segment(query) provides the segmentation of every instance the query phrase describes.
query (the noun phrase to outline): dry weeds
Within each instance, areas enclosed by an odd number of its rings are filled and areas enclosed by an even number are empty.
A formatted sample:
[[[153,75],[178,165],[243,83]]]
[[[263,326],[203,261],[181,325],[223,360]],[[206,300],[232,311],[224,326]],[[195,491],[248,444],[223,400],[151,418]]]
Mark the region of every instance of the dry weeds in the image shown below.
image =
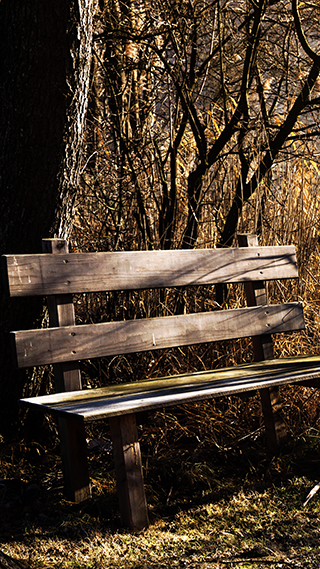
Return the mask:
[[[294,567],[310,568],[319,566],[320,507],[318,493],[305,505],[306,497],[318,481],[320,454],[320,430],[317,416],[318,397],[312,389],[299,386],[292,405],[292,389],[283,389],[284,406],[292,408],[291,437],[285,448],[276,457],[266,454],[257,396],[246,401],[236,398],[178,408],[169,413],[158,413],[140,430],[147,494],[152,524],[149,529],[136,535],[121,529],[119,518],[112,459],[108,444],[98,446],[90,452],[90,468],[93,485],[93,498],[79,506],[64,500],[62,492],[62,476],[57,448],[50,449],[36,444],[2,444],[1,457],[2,480],[0,484],[1,516],[1,550],[14,558],[25,560],[29,568],[108,568],[163,569],[167,567],[214,568],[230,567],[263,568]],[[96,424],[89,435],[108,442],[108,431],[104,425]]]
[[[180,568],[219,569],[227,567],[260,569],[287,567],[311,569],[319,566],[320,494],[316,493],[305,506],[307,495],[318,484],[320,455],[319,392],[315,389],[297,386],[282,388],[283,414],[289,430],[289,441],[278,456],[269,456],[265,449],[265,440],[258,396],[224,398],[176,408],[151,415],[140,429],[146,488],[152,526],[137,536],[121,529],[119,517],[112,458],[110,451],[108,427],[100,423],[92,426],[88,436],[90,440],[106,441],[90,451],[89,458],[94,497],[79,506],[64,501],[62,490],[62,476],[54,426],[47,423],[44,429],[46,443],[28,442],[27,431],[20,441],[1,444],[0,517],[0,550],[13,558],[25,561],[29,568],[93,568],[163,569],[169,566]],[[206,346],[158,355],[154,353],[136,362],[140,374],[152,374],[155,368],[163,366],[164,371],[179,372],[185,364],[192,367],[209,365],[214,357],[219,364],[243,361],[252,357],[250,342],[240,341],[216,346],[213,353]],[[304,298],[307,326],[306,333],[276,338],[276,354],[319,353],[317,277],[315,273],[305,280]],[[90,375],[95,370],[99,382],[106,379],[112,369],[115,380],[118,373],[130,375],[133,367],[127,357],[110,363],[95,362],[84,371],[88,381],[95,382]],[[295,297],[298,292],[287,288],[284,294]]]
[[[319,391],[299,386],[282,388],[283,414],[288,427],[289,441],[278,456],[270,456],[265,450],[264,431],[258,397],[229,398],[180,407],[150,416],[140,429],[146,488],[152,526],[136,536],[120,528],[112,458],[107,445],[90,451],[89,460],[94,496],[80,506],[65,502],[62,491],[62,476],[54,426],[46,423],[44,442],[29,443],[26,431],[18,442],[2,442],[0,453],[0,550],[13,557],[25,560],[30,568],[93,568],[163,569],[169,567],[209,569],[236,568],[272,569],[289,567],[310,569],[319,567],[320,491],[304,506],[308,493],[318,484],[320,456]],[[313,198],[300,210],[288,209],[297,191],[293,178],[291,191],[286,182],[278,191],[278,202],[267,194],[265,216],[262,220],[262,236],[265,244],[297,243],[301,277],[298,284],[278,283],[268,291],[271,302],[301,299],[304,304],[307,332],[275,338],[276,356],[320,352],[319,319],[319,281],[318,209]],[[127,356],[84,365],[84,381],[91,387],[109,382],[179,372],[249,361],[252,357],[251,342],[243,340],[216,345],[141,355],[133,361]],[[105,314],[113,310],[115,319],[124,311],[128,317],[156,315],[163,310],[170,312],[176,293],[162,297],[156,293],[140,301],[133,295],[106,296],[92,304],[90,299],[79,299],[77,318],[82,321],[81,303],[90,302],[90,317],[95,317],[95,308],[102,308]],[[83,214],[73,236],[74,248],[100,250],[106,246],[89,214],[92,209],[82,202]],[[206,298],[199,289],[183,299],[190,310],[206,309],[215,300],[211,291]],[[109,439],[108,426],[97,424],[88,434],[89,440]],[[256,221],[243,211],[241,230],[256,230]],[[241,296],[229,293],[226,302],[236,305]],[[134,239],[130,226],[126,232]],[[318,182],[314,180],[315,195]]]

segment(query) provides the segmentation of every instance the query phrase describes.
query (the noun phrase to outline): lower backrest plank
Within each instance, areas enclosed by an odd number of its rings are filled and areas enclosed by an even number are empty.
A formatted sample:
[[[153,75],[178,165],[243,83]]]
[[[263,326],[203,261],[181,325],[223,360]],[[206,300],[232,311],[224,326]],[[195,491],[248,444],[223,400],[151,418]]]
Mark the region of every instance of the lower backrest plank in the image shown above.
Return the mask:
[[[24,367],[69,361],[167,348],[238,338],[303,329],[304,325],[302,303],[289,303],[278,305],[258,306],[246,308],[183,315],[87,325],[14,332],[18,366]]]

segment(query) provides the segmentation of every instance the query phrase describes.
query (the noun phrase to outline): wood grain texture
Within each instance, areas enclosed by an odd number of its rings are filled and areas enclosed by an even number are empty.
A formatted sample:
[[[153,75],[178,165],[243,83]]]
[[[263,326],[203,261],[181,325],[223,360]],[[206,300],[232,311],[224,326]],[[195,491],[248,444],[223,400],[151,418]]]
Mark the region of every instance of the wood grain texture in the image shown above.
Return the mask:
[[[58,417],[58,428],[60,440],[60,445],[62,460],[62,466],[64,478],[64,490],[66,498],[71,501],[79,503],[91,496],[91,488],[87,460],[87,453],[86,436],[83,421],[79,421],[76,416],[66,416],[62,417]]]
[[[86,437],[83,423],[78,422],[72,417],[67,419],[58,416],[58,427],[64,479],[64,490],[66,498],[75,502],[80,502],[90,497],[91,491],[87,459]],[[47,299],[50,326],[55,327],[71,325],[75,325],[75,316],[72,295],[49,295]],[[66,361],[66,362],[54,364],[54,383],[56,392],[62,392],[82,389],[79,363],[74,361]],[[68,241],[60,239],[46,239],[42,241],[42,251],[55,256],[68,254]]]
[[[279,305],[258,306],[248,308],[156,318],[105,323],[90,325],[74,326],[14,332],[18,366],[23,367],[106,356],[110,355],[123,354],[216,341],[303,329],[304,325],[302,303],[288,303]]]
[[[4,257],[7,268],[10,292],[11,296],[43,295],[119,290],[126,290],[199,285],[219,283],[244,282],[251,280],[264,280],[286,278],[296,278],[298,274],[294,246],[280,246],[276,247],[183,250],[95,253],[86,253],[62,255],[8,255]]]
[[[149,526],[148,513],[143,480],[141,454],[137,428],[135,414],[129,414],[123,416],[109,417],[110,432],[112,441],[117,484],[117,488],[122,524],[134,531],[139,531]]]
[[[245,283],[245,292],[248,306],[260,306],[268,304],[268,302],[265,285],[265,281],[249,281]],[[257,336],[253,338],[253,342],[255,361],[260,361],[264,359],[273,359],[274,355],[271,335],[267,335],[261,336]],[[238,237],[239,245],[242,247],[248,247],[250,248],[258,246],[258,238],[256,235],[246,234],[239,234]]]
[[[49,316],[49,323],[50,327],[72,326],[75,325],[75,314],[72,295],[67,293],[66,295],[53,295],[47,296],[47,301]],[[54,364],[54,372],[55,392],[77,390],[82,388],[80,368],[78,361],[65,361],[64,363]],[[67,240],[57,239],[42,239],[42,248],[43,252],[55,255],[64,255],[69,253],[68,244]]]
[[[259,362],[215,370],[135,382],[128,384],[120,384],[92,390],[57,394],[20,400],[20,404],[24,406],[30,406],[58,416],[67,416],[71,414],[85,421],[123,415],[144,410],[156,409],[193,401],[235,394],[258,389],[297,382],[304,380],[309,381],[320,377],[320,356],[305,357],[295,357]]]
[[[279,386],[274,386],[259,390],[265,425],[267,444],[270,450],[275,451],[281,447],[287,441],[287,431],[285,423],[281,413],[281,402]],[[245,290],[248,306],[267,305],[267,292],[263,281],[245,282]],[[253,344],[255,361],[269,360],[274,358],[274,352],[272,339],[271,335],[267,334],[263,336],[257,336],[253,338]],[[258,239],[256,235],[238,235],[239,246],[256,247],[258,244]]]

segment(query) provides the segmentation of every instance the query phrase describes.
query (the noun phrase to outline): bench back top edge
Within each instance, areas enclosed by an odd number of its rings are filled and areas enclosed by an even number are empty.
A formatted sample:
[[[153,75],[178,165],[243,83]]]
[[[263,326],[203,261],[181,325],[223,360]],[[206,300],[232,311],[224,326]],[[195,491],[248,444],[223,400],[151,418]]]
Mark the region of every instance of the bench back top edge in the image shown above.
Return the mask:
[[[221,283],[232,283],[254,281],[265,281],[278,279],[297,278],[298,274],[295,247],[289,246],[242,247],[223,249],[162,250],[150,251],[91,253],[76,253],[56,255],[48,254],[3,255],[8,288],[11,296],[35,296],[106,291],[134,290],[190,286],[211,285]]]

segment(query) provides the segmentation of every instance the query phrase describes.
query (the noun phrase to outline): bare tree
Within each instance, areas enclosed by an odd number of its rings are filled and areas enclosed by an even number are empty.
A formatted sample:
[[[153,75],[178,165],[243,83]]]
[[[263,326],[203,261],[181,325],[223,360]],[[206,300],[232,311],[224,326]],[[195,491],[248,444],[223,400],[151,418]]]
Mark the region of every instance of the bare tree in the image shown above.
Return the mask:
[[[95,37],[96,76],[96,105],[93,127],[100,131],[96,146],[88,146],[88,158],[95,153],[95,180],[100,180],[94,194],[104,212],[104,225],[97,219],[101,239],[111,248],[136,246],[161,248],[190,247],[209,241],[218,246],[231,245],[245,206],[255,198],[263,210],[264,195],[277,179],[277,169],[284,161],[300,154],[309,155],[306,145],[313,139],[315,146],[319,130],[317,111],[319,107],[319,56],[315,50],[319,37],[320,8],[304,2],[299,11],[295,2],[272,0],[215,0],[210,3],[202,0],[173,2],[145,1],[126,3],[104,0]],[[92,174],[89,161],[84,176],[87,197],[92,187]],[[206,220],[210,220],[211,232],[201,230]]]

